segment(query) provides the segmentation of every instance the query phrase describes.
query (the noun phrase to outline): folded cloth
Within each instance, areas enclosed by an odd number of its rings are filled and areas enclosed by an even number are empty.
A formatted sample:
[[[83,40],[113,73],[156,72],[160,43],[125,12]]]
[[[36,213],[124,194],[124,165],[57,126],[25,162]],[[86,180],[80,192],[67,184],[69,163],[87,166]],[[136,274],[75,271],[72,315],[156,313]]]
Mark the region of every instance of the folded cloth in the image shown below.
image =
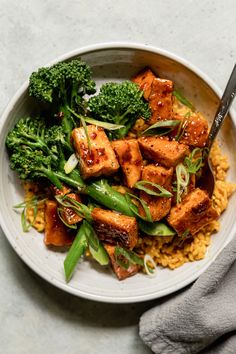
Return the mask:
[[[163,354],[192,354],[196,353],[213,354],[236,354],[236,236],[218,256],[212,264],[198,279],[191,287],[169,297],[160,302],[155,308],[149,310],[143,314],[140,320],[140,335],[143,341],[151,348],[154,353]]]

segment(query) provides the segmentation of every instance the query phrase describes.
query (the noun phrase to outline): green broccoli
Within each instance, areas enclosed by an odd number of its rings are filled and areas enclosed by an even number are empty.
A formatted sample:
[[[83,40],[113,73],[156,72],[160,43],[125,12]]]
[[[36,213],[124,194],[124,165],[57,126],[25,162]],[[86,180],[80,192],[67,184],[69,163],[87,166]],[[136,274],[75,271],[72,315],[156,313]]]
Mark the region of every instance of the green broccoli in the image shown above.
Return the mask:
[[[42,177],[48,178],[53,184],[60,189],[62,186],[61,182],[64,182],[76,188],[82,188],[84,184],[80,176],[78,171],[73,171],[67,176],[64,171],[65,158],[63,148],[65,141],[65,134],[64,134],[61,126],[54,125],[52,126],[48,126],[43,118],[38,117],[34,118],[26,117],[28,118],[21,118],[14,127],[8,134],[6,140],[6,145],[9,151],[10,163],[10,167],[19,173],[19,177],[24,180],[37,180]]]
[[[79,59],[76,59],[69,62],[61,62],[50,67],[40,68],[37,72],[33,72],[30,77],[29,84],[29,95],[36,98],[41,101],[51,103],[57,117],[62,120],[61,124],[65,133],[67,143],[70,144],[70,138],[72,129],[76,126],[69,108],[77,112],[84,114],[84,101],[83,96],[86,94],[91,94],[95,93],[95,83],[91,78],[91,70],[87,64]]]
[[[151,113],[147,103],[146,104],[143,98],[143,91],[134,83],[130,81],[125,81],[121,83],[108,83],[103,85],[100,90],[100,93],[96,96],[91,97],[88,102],[88,108],[92,116],[96,119],[125,126],[118,130],[111,132],[113,138],[123,138],[134,124],[137,119],[141,117],[147,119],[150,117]]]

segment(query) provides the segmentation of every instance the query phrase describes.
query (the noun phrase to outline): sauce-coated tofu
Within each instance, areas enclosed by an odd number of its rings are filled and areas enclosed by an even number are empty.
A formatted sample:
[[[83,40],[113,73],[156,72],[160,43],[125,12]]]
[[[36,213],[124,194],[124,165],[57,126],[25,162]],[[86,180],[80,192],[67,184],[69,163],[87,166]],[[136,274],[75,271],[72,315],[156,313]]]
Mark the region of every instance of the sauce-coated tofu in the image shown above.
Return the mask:
[[[151,125],[155,123],[160,120],[167,120],[172,118],[173,112],[173,100],[172,96],[173,88],[173,82],[169,80],[156,77],[153,72],[149,69],[145,69],[135,76],[132,81],[138,84],[140,88],[144,91],[144,97],[149,103],[150,108],[152,113],[151,117],[147,123]]]
[[[133,249],[137,243],[138,237],[138,228],[136,219],[133,217],[126,216],[113,211],[108,210],[104,210],[100,208],[94,208],[92,212],[92,216],[94,224],[94,227],[100,239],[105,242],[113,244],[117,244],[117,243],[126,248]]]
[[[153,72],[149,69],[144,69],[134,77],[133,76],[132,81],[138,84],[141,90],[142,89],[144,92],[143,97],[147,100],[148,100],[151,93],[152,85],[153,81],[156,77]]]
[[[170,225],[175,229],[179,236],[183,235],[186,230],[193,235],[197,232],[204,226],[214,220],[218,219],[218,214],[216,210],[212,206],[211,200],[206,192],[196,187],[191,193],[187,195],[181,203],[171,208],[170,214],[167,218]]]
[[[57,246],[61,247],[71,245],[73,241],[74,237],[74,234],[66,228],[66,227],[59,218],[57,212],[57,202],[52,200],[47,200],[46,202],[45,215],[45,228],[44,243],[48,246]]]
[[[71,225],[79,222],[83,219],[71,208],[62,206],[62,211],[63,209],[62,215],[67,224]],[[51,189],[54,195],[58,195],[62,196],[66,195],[70,198],[73,199],[78,202],[81,202],[81,199],[79,195],[75,193],[71,193],[71,190],[68,188],[64,186],[63,186],[62,190],[59,189],[54,186],[51,186]],[[65,202],[69,202],[68,200]]]
[[[173,168],[167,169],[163,167],[159,166],[152,165],[148,165],[143,168],[142,175],[142,180],[150,181],[161,186],[170,191],[171,189],[171,184],[173,173]],[[143,191],[140,192],[140,197],[146,202],[151,214],[153,221],[157,221],[162,219],[169,213],[171,206],[171,198],[152,196]],[[140,205],[139,210],[142,216],[145,216],[145,213],[142,207]],[[147,184],[146,187],[154,190],[158,193],[158,190]]]
[[[122,267],[116,262],[115,253],[115,246],[107,244],[104,244],[104,246],[109,256],[111,263],[112,268],[114,272],[119,280],[123,280],[130,276],[134,275],[138,272],[139,268],[140,267],[136,264],[132,264],[132,262],[127,269],[123,267]]]
[[[134,139],[128,140],[117,140],[112,142],[112,146],[117,156],[123,172],[125,179],[125,183],[129,188],[133,188],[134,184],[139,180],[141,176],[142,162],[142,158],[141,153],[139,147],[138,141]]]
[[[174,167],[183,160],[185,156],[189,154],[189,149],[187,145],[181,144],[176,141],[170,141],[165,138],[154,137],[150,136],[151,137],[142,137],[138,139],[141,151],[144,157],[166,167]]]
[[[160,120],[167,120],[172,119],[173,111],[173,103],[172,98],[173,86],[173,82],[169,80],[159,78],[155,78],[152,83],[151,92],[148,99],[150,108],[151,108],[152,114],[152,115],[148,122],[151,125],[155,123]]]
[[[206,119],[199,113],[192,113],[190,117],[186,118],[183,124],[184,126],[184,131],[182,136],[179,142],[193,147],[197,147],[201,148],[205,146],[208,138],[208,123]]]
[[[84,179],[91,177],[97,177],[102,175],[106,176],[110,175],[114,173],[119,169],[119,165],[114,152],[108,139],[103,129],[99,127],[92,125],[87,126],[88,132],[90,138],[91,146],[91,150],[89,150],[88,145],[87,139],[85,133],[84,128],[75,128],[72,132],[72,140],[78,159],[79,157],[81,174]]]

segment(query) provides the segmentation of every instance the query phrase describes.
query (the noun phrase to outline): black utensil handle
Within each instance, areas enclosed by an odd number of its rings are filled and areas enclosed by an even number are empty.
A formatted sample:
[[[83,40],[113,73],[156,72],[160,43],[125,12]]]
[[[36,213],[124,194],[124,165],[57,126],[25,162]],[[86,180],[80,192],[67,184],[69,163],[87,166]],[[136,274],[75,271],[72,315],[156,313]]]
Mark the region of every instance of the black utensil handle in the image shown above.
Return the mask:
[[[219,104],[216,114],[209,133],[207,145],[210,151],[210,149],[216,136],[217,135],[226,116],[235,97],[236,93],[236,63],[235,65],[232,72],[224,92]]]

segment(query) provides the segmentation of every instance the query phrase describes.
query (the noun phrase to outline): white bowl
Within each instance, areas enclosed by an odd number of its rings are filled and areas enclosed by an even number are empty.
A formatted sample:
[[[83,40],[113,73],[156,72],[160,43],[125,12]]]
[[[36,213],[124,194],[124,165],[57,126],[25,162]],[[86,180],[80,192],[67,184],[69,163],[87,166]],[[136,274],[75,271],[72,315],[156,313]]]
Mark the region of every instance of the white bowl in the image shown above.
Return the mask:
[[[139,274],[124,281],[118,281],[109,268],[104,269],[93,263],[85,261],[80,263],[70,283],[66,284],[63,272],[63,262],[65,254],[47,249],[43,242],[43,235],[31,230],[27,233],[22,233],[20,216],[14,212],[12,206],[23,200],[23,191],[15,174],[10,170],[7,153],[4,146],[7,133],[21,116],[29,115],[34,108],[34,104],[27,94],[27,81],[17,92],[9,104],[0,120],[0,143],[2,147],[0,154],[1,189],[0,219],[1,225],[11,245],[26,264],[42,277],[54,285],[72,294],[86,298],[106,302],[122,303],[137,302],[157,298],[171,293],[187,285],[196,279],[213,261],[216,256],[232,238],[236,228],[235,218],[236,200],[236,195],[232,196],[228,207],[221,218],[221,231],[212,236],[212,243],[204,260],[188,263],[173,271],[160,268],[154,278]],[[163,50],[147,46],[127,43],[113,43],[96,45],[73,51],[57,59],[50,65],[59,61],[71,59],[79,56],[93,68],[93,76],[98,85],[107,81],[128,79],[145,66],[149,66],[162,77],[172,79],[177,87],[181,89],[194,103],[197,108],[210,120],[214,115],[221,92],[209,78],[192,65],[180,58]],[[230,118],[227,119],[220,134],[220,140],[222,148],[229,157],[231,166],[228,176],[229,180],[236,181],[236,156],[233,152],[236,146],[236,114],[231,110]]]

